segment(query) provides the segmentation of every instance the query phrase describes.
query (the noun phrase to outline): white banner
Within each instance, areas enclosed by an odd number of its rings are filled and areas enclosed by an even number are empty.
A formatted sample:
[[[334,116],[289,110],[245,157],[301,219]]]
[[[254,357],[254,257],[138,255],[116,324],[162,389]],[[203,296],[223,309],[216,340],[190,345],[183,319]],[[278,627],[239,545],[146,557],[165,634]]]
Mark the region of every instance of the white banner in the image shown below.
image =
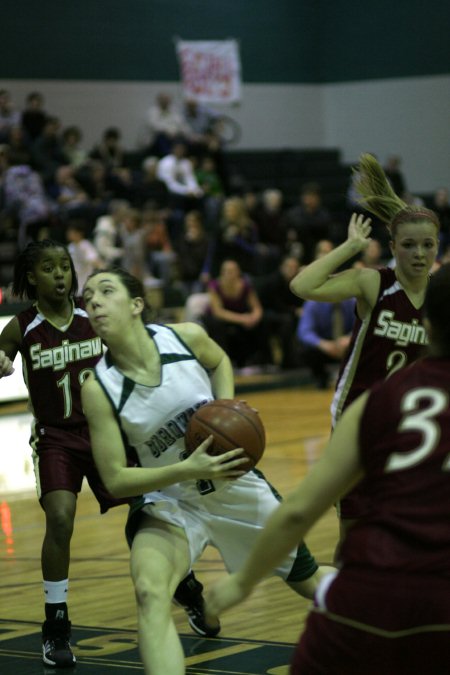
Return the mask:
[[[175,45],[180,66],[184,98],[195,100],[199,102],[220,103],[240,101],[241,95],[241,71],[238,44],[236,40],[213,41],[188,41],[178,40]]]

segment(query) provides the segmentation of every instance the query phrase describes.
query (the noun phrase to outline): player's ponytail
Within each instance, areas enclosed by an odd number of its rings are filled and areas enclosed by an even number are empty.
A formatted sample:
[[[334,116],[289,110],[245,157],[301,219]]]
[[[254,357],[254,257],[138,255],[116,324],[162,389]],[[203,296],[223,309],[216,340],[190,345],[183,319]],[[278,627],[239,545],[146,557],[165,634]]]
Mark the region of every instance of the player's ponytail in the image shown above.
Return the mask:
[[[359,203],[386,224],[391,233],[392,237],[395,237],[398,225],[405,222],[431,221],[439,230],[440,225],[437,215],[432,211],[424,207],[409,205],[398,196],[393,189],[383,169],[375,157],[368,153],[361,155],[358,167],[354,169],[355,177],[355,188],[360,196]]]

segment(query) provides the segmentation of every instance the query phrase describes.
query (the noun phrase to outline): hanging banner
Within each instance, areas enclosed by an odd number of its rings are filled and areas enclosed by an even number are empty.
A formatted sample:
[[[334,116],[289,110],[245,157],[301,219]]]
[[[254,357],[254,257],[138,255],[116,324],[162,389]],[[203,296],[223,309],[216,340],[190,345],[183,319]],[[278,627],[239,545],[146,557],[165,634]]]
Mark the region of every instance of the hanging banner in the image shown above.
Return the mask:
[[[199,102],[224,103],[239,101],[241,97],[241,70],[238,45],[237,40],[211,41],[189,41],[177,40],[176,45],[177,56],[179,61],[184,98],[195,100]]]

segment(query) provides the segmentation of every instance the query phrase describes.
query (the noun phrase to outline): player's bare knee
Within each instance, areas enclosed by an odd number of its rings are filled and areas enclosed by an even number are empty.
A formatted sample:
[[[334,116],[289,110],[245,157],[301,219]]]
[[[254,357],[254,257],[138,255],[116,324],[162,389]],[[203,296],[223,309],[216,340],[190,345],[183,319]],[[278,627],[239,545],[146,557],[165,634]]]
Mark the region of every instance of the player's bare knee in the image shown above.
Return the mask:
[[[47,537],[51,537],[58,544],[62,545],[70,541],[73,533],[74,525],[74,518],[72,514],[63,509],[61,510],[57,510],[46,514],[46,533]]]
[[[138,574],[133,580],[136,600],[137,604],[141,611],[146,611],[158,605],[158,615],[166,607],[168,612],[171,605],[169,592],[166,586],[153,579],[150,579],[144,575]]]

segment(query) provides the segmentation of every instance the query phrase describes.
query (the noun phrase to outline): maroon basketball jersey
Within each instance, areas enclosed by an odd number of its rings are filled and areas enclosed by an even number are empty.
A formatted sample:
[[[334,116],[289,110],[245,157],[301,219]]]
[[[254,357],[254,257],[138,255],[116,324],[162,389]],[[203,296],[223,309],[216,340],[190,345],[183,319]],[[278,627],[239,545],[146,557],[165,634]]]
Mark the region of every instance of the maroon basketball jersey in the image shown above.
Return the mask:
[[[369,397],[361,422],[359,442],[362,462],[366,473],[365,486],[370,508],[364,519],[351,528],[345,541],[341,553],[344,564],[361,565],[387,570],[401,569],[403,573],[412,572],[436,573],[450,577],[450,360],[427,357],[418,361],[375,386]]]
[[[61,427],[70,427],[86,423],[81,406],[81,384],[88,370],[92,370],[102,354],[102,344],[100,338],[93,332],[81,300],[75,300],[74,311],[70,324],[64,329],[56,327],[43,316],[35,304],[17,315],[22,335],[20,351],[23,359],[24,377],[27,384],[34,415],[40,424]]]
[[[380,286],[377,301],[372,311],[363,321],[357,317],[354,326],[350,345],[340,371],[331,409],[334,424],[346,407],[362,393],[371,387],[377,382],[414,361],[422,355],[424,346],[427,342],[427,336],[422,322],[423,316],[422,308],[416,309],[410,300],[397,279],[394,270],[389,268],[380,269]]]

